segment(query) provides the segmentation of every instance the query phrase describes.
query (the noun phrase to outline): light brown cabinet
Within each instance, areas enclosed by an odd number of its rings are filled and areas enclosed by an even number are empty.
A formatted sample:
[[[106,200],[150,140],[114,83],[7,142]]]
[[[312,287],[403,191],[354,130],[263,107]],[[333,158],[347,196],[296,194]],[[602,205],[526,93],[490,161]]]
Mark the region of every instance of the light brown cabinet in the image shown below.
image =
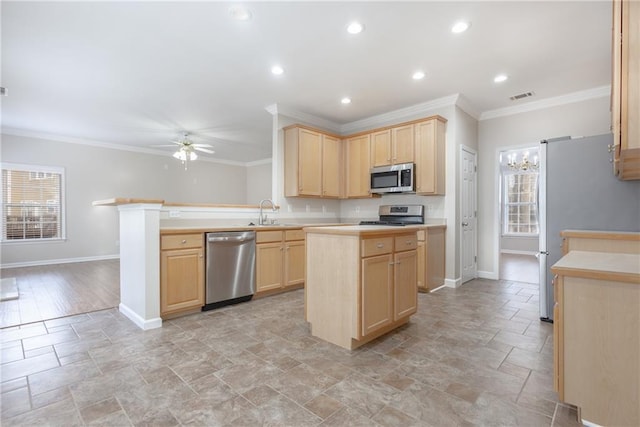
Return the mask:
[[[307,229],[307,254],[306,311],[313,335],[348,349],[354,349],[407,322],[409,317],[417,311],[417,241],[416,232],[380,231],[373,234],[360,236],[360,231],[354,230],[352,236],[346,227],[320,227]]]
[[[345,140],[345,164],[346,198],[358,198],[371,197],[370,187],[371,149],[371,138],[369,134],[365,134]]]
[[[417,254],[418,262],[418,275],[417,282],[418,290],[422,292],[427,292],[444,285],[445,275],[445,255],[446,233],[446,225],[432,226],[418,232],[417,236],[418,240]]]
[[[304,234],[301,229],[293,229],[289,230],[261,231],[256,232],[256,296],[275,293],[299,287],[304,284],[305,272],[305,249]]]
[[[189,311],[198,311],[204,304],[204,237],[202,233],[194,233],[191,234],[161,235],[160,272],[160,303],[161,317],[165,318]]]
[[[627,0],[613,0],[613,33],[612,100],[612,123],[614,138],[614,172],[621,180],[640,180],[640,2]]]
[[[554,387],[561,401],[577,406],[580,418],[595,425],[640,425],[640,392],[638,386],[640,379],[640,253],[640,233],[573,231],[562,231],[564,255],[551,269],[556,276],[553,281],[554,291]]]
[[[421,122],[414,124],[415,134],[415,161],[416,175],[415,177],[416,193],[422,195],[445,195],[446,148],[445,143],[445,121],[441,117],[437,117]]]
[[[285,133],[285,197],[319,197],[336,198],[340,197],[341,181],[342,177],[341,168],[341,159],[340,138],[298,125],[294,125],[284,129]]]
[[[371,134],[372,148],[372,159],[371,161],[372,167],[414,162],[414,132],[412,123],[379,131]]]

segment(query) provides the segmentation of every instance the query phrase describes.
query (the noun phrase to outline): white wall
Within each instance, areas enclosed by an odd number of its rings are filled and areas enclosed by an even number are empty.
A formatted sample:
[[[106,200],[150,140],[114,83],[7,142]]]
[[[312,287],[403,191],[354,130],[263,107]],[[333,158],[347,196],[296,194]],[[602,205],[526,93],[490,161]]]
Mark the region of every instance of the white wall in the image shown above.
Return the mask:
[[[478,129],[479,143],[478,182],[479,182],[478,213],[478,268],[480,277],[498,279],[499,230],[498,221],[499,209],[498,186],[498,156],[500,151],[513,148],[537,145],[540,140],[564,136],[588,136],[609,133],[611,124],[608,97],[601,97],[564,105],[480,121]]]
[[[64,167],[66,180],[65,201],[67,239],[63,241],[38,243],[34,242],[4,243],[0,247],[2,265],[76,259],[93,259],[118,256],[118,210],[114,207],[92,207],[92,201],[117,197],[161,199],[171,202],[244,204],[246,200],[246,172],[244,166],[235,166],[204,161],[195,161],[186,172],[180,162],[169,156],[140,153],[12,135],[2,135],[0,154],[3,162]]]
[[[259,203],[262,199],[270,199],[272,196],[272,161],[267,162],[256,165],[250,165],[246,167],[246,204],[254,205]]]

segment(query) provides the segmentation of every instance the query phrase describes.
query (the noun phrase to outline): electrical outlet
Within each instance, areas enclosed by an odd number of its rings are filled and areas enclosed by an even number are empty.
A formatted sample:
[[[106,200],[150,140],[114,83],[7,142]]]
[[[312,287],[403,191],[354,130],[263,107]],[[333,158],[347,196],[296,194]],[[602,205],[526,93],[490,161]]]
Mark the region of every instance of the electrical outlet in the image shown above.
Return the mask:
[[[360,206],[356,206],[355,208],[355,212],[358,213],[360,213]]]
[[[176,218],[180,217],[180,211],[176,210],[170,210],[169,213],[169,217],[172,218]]]

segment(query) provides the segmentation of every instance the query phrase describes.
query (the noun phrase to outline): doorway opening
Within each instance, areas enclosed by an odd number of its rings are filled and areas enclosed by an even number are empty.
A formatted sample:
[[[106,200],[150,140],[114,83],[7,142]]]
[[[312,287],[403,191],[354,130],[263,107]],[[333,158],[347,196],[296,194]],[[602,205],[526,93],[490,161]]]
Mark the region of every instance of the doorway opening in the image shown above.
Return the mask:
[[[537,256],[539,249],[539,147],[525,147],[507,150],[499,152],[500,177],[499,182],[500,207],[499,254],[499,279],[538,284],[539,280],[539,264]]]

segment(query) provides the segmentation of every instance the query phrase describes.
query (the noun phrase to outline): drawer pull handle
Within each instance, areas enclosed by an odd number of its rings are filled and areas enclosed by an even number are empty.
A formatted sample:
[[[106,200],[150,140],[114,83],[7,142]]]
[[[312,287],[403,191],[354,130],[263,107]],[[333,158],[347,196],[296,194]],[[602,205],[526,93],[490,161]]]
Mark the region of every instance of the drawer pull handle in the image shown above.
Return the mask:
[[[186,244],[187,240],[186,242],[186,239],[183,239],[181,243],[184,244]]]
[[[406,243],[406,245],[412,245],[413,241],[409,240],[407,240]]]
[[[375,246],[377,246],[377,248],[383,248],[384,246],[384,244],[383,243],[379,243]]]

